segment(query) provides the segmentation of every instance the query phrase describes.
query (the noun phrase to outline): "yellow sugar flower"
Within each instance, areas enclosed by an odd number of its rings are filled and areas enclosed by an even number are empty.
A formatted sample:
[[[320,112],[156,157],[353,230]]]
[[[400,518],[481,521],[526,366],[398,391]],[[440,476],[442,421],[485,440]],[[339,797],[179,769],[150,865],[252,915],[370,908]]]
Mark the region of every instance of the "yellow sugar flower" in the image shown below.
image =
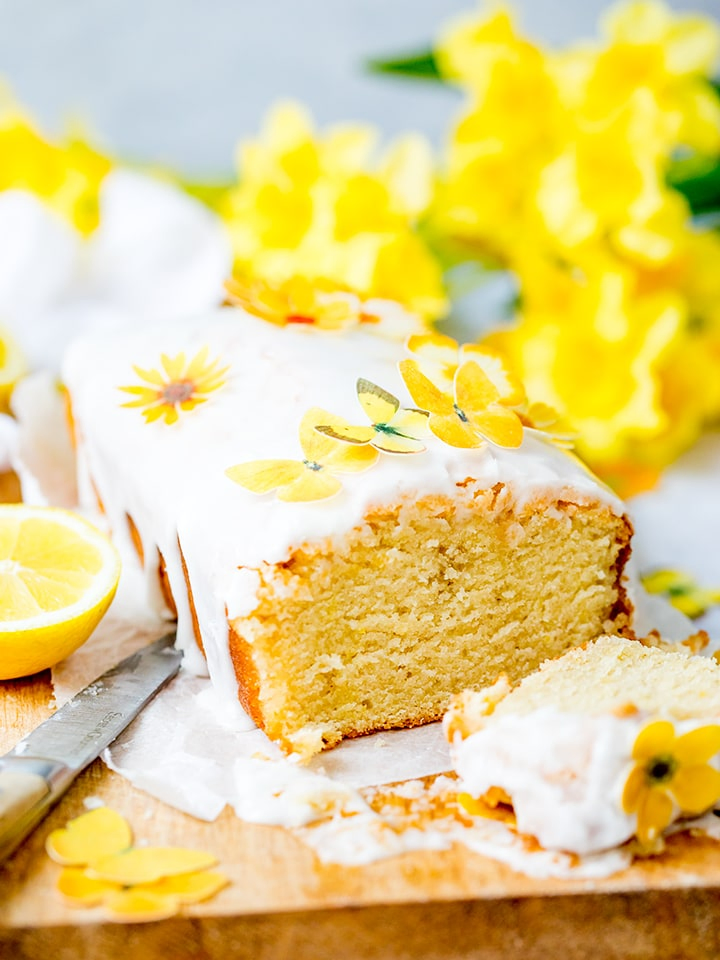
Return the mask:
[[[640,731],[633,746],[632,757],[635,764],[626,781],[622,796],[622,807],[627,814],[637,814],[637,836],[643,846],[652,848],[671,821],[677,807],[682,816],[696,816],[708,809],[720,798],[720,772],[708,763],[720,750],[720,725],[712,724],[700,727],[677,737],[672,722],[665,720],[658,720],[650,723]]]
[[[263,494],[276,491],[278,500],[293,502],[321,500],[333,496],[341,490],[342,484],[335,474],[363,471],[373,465],[378,457],[378,451],[371,446],[358,446],[337,440],[316,430],[317,425],[326,425],[339,432],[348,426],[346,421],[319,408],[312,408],[303,417],[299,430],[300,443],[304,456],[302,460],[279,459],[256,460],[229,467],[225,473],[230,479],[254,493]]]
[[[428,413],[422,410],[401,408],[400,401],[386,390],[361,377],[356,384],[358,398],[361,406],[371,421],[371,426],[332,425],[324,424],[316,426],[316,430],[328,436],[347,443],[363,445],[369,444],[379,451],[394,454],[422,453],[426,448],[421,438],[428,435]]]
[[[518,412],[523,425],[531,432],[536,433],[548,439],[561,449],[570,450],[574,445],[577,435],[576,431],[567,423],[555,409],[547,404],[535,402],[528,405]]]
[[[297,277],[325,282],[363,298],[380,297],[396,299],[410,310],[432,319],[446,310],[440,267],[415,228],[429,206],[434,187],[432,160],[428,145],[418,136],[404,137],[379,158],[374,155],[375,132],[370,127],[343,125],[317,135],[309,116],[295,104],[282,104],[271,111],[259,138],[244,144],[239,151],[240,184],[229,193],[224,210],[235,253],[235,273],[259,278],[278,285]]]
[[[144,369],[138,366],[132,366],[135,372],[145,384],[119,387],[120,390],[137,398],[122,404],[123,407],[140,408],[147,424],[162,419],[168,425],[177,422],[181,413],[192,410],[207,400],[211,394],[224,386],[229,367],[220,367],[220,359],[209,360],[209,348],[205,345],[188,363],[184,351],[172,357],[162,353],[159,368]]]
[[[431,431],[444,442],[454,447],[477,448],[487,441],[503,447],[519,447],[523,438],[523,426],[517,412],[502,404],[500,392],[476,360],[467,360],[460,365],[455,373],[452,393],[434,383],[422,373],[417,361],[408,359],[400,362],[399,369],[414,402],[429,413],[428,423]]]
[[[272,284],[257,278],[230,278],[225,285],[230,302],[242,307],[250,313],[277,325],[300,324],[310,325],[325,330],[337,330],[362,322],[364,318],[360,301],[355,295],[335,288],[330,284],[319,280],[312,282],[301,276],[295,276],[277,284]]]
[[[694,578],[684,573],[674,570],[662,569],[643,575],[641,579],[644,587],[650,594],[665,594],[670,602],[674,606],[687,616],[693,618],[701,616],[712,606],[720,603],[720,589],[709,589],[701,587]]]
[[[525,394],[523,385],[514,374],[500,354],[486,346],[478,344],[464,344],[460,346],[457,341],[448,336],[436,333],[414,334],[406,340],[406,348],[415,358],[420,371],[438,386],[451,391],[459,365],[468,360],[473,360],[481,366],[484,373],[495,387],[500,402],[508,406],[518,406],[525,402]]]

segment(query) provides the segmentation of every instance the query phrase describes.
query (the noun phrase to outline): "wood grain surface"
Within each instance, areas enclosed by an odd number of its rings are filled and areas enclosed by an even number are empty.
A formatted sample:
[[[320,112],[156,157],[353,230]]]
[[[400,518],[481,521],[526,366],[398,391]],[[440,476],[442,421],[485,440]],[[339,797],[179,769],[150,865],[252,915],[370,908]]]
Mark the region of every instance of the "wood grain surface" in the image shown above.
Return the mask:
[[[246,824],[227,811],[213,824],[195,820],[138,791],[97,761],[81,776],[61,802],[0,872],[0,957],[17,960],[34,957],[151,960],[237,958],[305,960],[380,958],[524,958],[622,958],[716,958],[720,953],[720,846],[713,841],[683,836],[672,839],[665,854],[600,881],[532,879],[464,849],[408,854],[359,869],[320,864],[310,849],[283,829]],[[187,908],[181,917],[157,923],[118,926],[103,921],[102,910],[66,907],[54,888],[60,868],[43,853],[47,833],[83,811],[87,797],[98,797],[128,817],[138,838],[154,843],[181,844],[214,851],[233,883],[211,901]],[[52,690],[47,673],[33,678],[0,684],[0,752],[4,752],[51,713]]]

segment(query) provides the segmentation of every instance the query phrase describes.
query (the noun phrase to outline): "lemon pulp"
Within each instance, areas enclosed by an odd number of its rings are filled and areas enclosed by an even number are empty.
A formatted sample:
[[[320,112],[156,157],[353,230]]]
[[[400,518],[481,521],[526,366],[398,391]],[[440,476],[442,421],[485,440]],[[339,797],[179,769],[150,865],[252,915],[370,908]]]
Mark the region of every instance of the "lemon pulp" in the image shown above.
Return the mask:
[[[120,565],[116,550],[105,536],[77,515],[61,510],[16,504],[0,506],[0,679],[9,679],[34,673],[56,663],[68,655],[88,638],[107,609],[114,595],[119,577]]]

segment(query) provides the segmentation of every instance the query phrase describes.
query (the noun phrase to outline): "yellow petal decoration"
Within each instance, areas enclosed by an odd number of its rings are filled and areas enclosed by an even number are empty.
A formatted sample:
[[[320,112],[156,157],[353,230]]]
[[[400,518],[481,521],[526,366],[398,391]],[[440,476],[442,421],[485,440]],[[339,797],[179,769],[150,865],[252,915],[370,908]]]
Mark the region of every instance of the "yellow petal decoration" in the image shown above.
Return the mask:
[[[46,841],[46,851],[50,857],[58,863],[69,866],[78,865],[85,865],[105,856],[117,854],[128,849],[132,842],[132,833],[129,824],[119,813],[107,807],[98,807],[68,822],[65,828],[52,831]]]
[[[699,727],[677,737],[673,723],[667,720],[657,720],[646,725],[637,736],[632,751],[634,765],[625,783],[622,798],[622,806],[626,813],[637,815],[637,836],[643,846],[651,850],[677,811],[680,815],[695,816],[705,811],[720,799],[720,772],[708,762],[720,752],[720,725],[712,724]]]
[[[299,429],[300,445],[304,455],[304,460],[258,460],[229,467],[225,473],[230,479],[254,493],[262,494],[277,490],[278,499],[290,502],[305,502],[329,498],[341,490],[342,484],[334,474],[356,472],[368,469],[377,459],[379,451],[368,445],[356,445],[316,431],[319,425],[324,425],[336,432],[346,430],[349,426],[346,421],[319,408],[312,408],[304,416]]]
[[[179,901],[175,898],[132,888],[110,895],[105,901],[104,905],[108,919],[120,922],[128,922],[133,923],[159,921],[176,915],[179,911]]]
[[[118,892],[122,889],[120,884],[89,877],[83,867],[66,867],[61,873],[57,885],[58,890],[70,905],[77,906],[95,906],[103,902],[111,894]]]
[[[88,876],[124,885],[146,884],[163,878],[205,869],[217,864],[217,858],[209,853],[192,849],[177,847],[136,847],[125,852],[99,858],[91,863],[87,871]]]
[[[65,866],[58,879],[57,889],[70,906],[86,907],[103,905],[108,918],[120,922],[138,922],[163,919],[177,913],[183,904],[189,904],[210,898],[229,882],[225,874],[208,869],[216,864],[216,857],[206,852],[176,847],[129,847],[131,840],[130,827],[120,815],[108,808],[100,807],[69,822],[64,829],[55,831],[48,837],[47,852],[56,861],[78,865]]]
[[[205,346],[188,362],[183,351],[173,357],[166,354],[161,355],[159,368],[144,369],[134,365],[133,370],[146,385],[123,386],[118,389],[136,398],[121,405],[124,407],[140,408],[147,423],[162,420],[169,425],[176,423],[183,412],[190,411],[208,400],[210,394],[224,387],[229,367],[221,367],[219,359],[209,360],[209,347]]]
[[[427,411],[400,408],[400,400],[371,381],[359,378],[356,385],[359,402],[372,423],[371,427],[359,426],[320,424],[315,429],[322,434],[347,443],[362,445],[368,444],[380,451],[393,454],[421,453],[426,449],[420,438],[429,434]]]
[[[226,281],[225,286],[230,303],[242,307],[250,313],[277,325],[282,326],[297,324],[311,326],[324,330],[340,330],[366,321],[359,298],[346,290],[337,289],[331,284],[321,279],[311,281],[302,276],[294,276],[285,281],[274,284],[259,278],[249,277],[233,277]]]
[[[229,883],[227,876],[218,871],[204,870],[199,872],[195,872],[163,878],[151,884],[145,884],[134,887],[138,893],[151,894],[175,899],[177,903],[186,904],[200,902],[213,896]]]
[[[665,594],[670,602],[674,606],[687,616],[694,618],[702,615],[712,606],[720,603],[720,589],[708,589],[701,587],[693,577],[680,571],[663,569],[641,576],[642,582],[646,590],[652,594]]]
[[[411,337],[406,346],[421,359],[404,360],[399,363],[400,373],[415,403],[429,414],[428,427],[442,441],[452,446],[463,448],[477,448],[485,441],[504,447],[513,448],[521,445],[523,437],[523,422],[518,412],[505,404],[523,403],[525,396],[523,388],[506,366],[501,356],[488,348],[459,347],[451,338],[433,336]],[[453,370],[453,378],[448,390],[448,374]],[[428,374],[434,371],[438,379],[434,381]]]

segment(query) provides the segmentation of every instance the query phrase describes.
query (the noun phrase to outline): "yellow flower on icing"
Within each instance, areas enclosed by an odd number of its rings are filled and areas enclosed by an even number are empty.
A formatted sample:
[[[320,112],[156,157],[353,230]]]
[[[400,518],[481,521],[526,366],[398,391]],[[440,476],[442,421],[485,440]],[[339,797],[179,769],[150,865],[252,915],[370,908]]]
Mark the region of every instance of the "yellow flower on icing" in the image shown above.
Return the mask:
[[[311,281],[302,276],[294,276],[287,280],[274,284],[255,278],[230,278],[225,285],[230,302],[242,307],[250,313],[277,325],[304,324],[327,330],[338,330],[364,321],[360,300],[354,294],[334,288],[331,284],[321,280]],[[368,322],[377,322],[374,317]]]
[[[205,345],[188,363],[184,351],[172,357],[162,353],[159,368],[144,369],[133,365],[133,370],[146,384],[140,385],[121,386],[120,390],[137,398],[121,406],[140,408],[147,423],[162,419],[169,425],[178,421],[181,413],[192,410],[207,400],[210,394],[224,386],[229,367],[220,367],[220,359],[209,360],[209,348]]]
[[[486,441],[505,447],[518,447],[522,443],[523,426],[518,413],[501,404],[497,389],[476,361],[470,360],[463,363],[456,372],[452,394],[437,386],[420,371],[418,363],[413,360],[403,360],[398,367],[413,400],[420,408],[429,412],[429,428],[442,441],[454,447],[469,448],[479,447]]]
[[[693,577],[676,570],[662,569],[643,575],[641,579],[644,587],[650,594],[665,594],[671,604],[687,616],[693,618],[701,616],[712,606],[720,603],[720,589],[708,589],[701,587]]]
[[[235,252],[235,273],[280,285],[296,277],[350,291],[362,298],[392,298],[423,317],[434,318],[446,310],[440,266],[415,229],[430,204],[434,183],[432,160],[428,145],[418,136],[404,137],[381,157],[374,158],[375,131],[367,127],[346,124],[317,135],[309,116],[296,104],[279,104],[269,115],[259,138],[242,144],[239,151],[239,184],[229,195],[223,210]]]
[[[364,411],[372,422],[372,426],[361,426],[320,424],[314,429],[330,437],[348,443],[362,445],[368,444],[380,451],[395,454],[420,453],[426,449],[420,438],[428,434],[428,413],[422,410],[402,408],[398,399],[382,388],[367,380],[359,378],[356,385],[358,399]]]
[[[415,403],[429,414],[428,423],[431,431],[442,440],[452,446],[467,448],[480,447],[485,440],[504,447],[517,447],[522,443],[523,425],[517,411],[510,408],[525,402],[523,387],[497,352],[481,345],[465,345],[460,348],[454,339],[437,334],[411,336],[406,345],[415,358],[401,361],[399,370]]]
[[[643,846],[652,847],[669,824],[677,807],[682,815],[695,816],[710,808],[720,797],[720,772],[707,762],[720,751],[720,725],[710,724],[676,736],[673,724],[665,720],[657,720],[650,723],[640,731],[633,746],[632,757],[635,764],[626,781],[622,796],[622,807],[627,814],[637,814],[637,836]]]
[[[321,500],[333,496],[342,489],[341,481],[334,475],[362,471],[373,465],[378,457],[378,451],[369,445],[355,445],[335,439],[316,430],[317,425],[326,425],[339,432],[349,426],[345,420],[319,408],[313,408],[304,415],[299,428],[300,444],[304,455],[302,460],[279,459],[256,460],[229,467],[225,473],[230,479],[256,494],[262,494],[277,491],[277,499],[293,502]]]

